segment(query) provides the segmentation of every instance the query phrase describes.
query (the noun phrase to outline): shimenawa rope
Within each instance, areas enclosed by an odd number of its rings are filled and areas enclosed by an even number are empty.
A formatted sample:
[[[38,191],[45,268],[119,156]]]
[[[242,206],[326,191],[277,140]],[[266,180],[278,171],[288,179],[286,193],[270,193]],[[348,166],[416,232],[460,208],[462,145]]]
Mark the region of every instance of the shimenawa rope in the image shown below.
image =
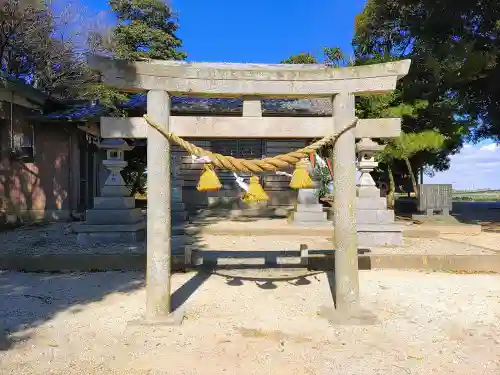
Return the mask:
[[[211,164],[220,169],[229,170],[235,172],[258,173],[268,171],[275,171],[289,168],[311,153],[315,152],[328,143],[332,142],[345,132],[354,128],[358,122],[358,118],[354,118],[350,124],[343,129],[337,134],[328,135],[310,145],[292,152],[262,159],[242,159],[211,152],[202,148],[198,147],[193,144],[170,132],[168,132],[154,122],[146,115],[144,115],[146,122],[152,127],[169,140],[183,148],[192,155],[199,156],[209,156]]]

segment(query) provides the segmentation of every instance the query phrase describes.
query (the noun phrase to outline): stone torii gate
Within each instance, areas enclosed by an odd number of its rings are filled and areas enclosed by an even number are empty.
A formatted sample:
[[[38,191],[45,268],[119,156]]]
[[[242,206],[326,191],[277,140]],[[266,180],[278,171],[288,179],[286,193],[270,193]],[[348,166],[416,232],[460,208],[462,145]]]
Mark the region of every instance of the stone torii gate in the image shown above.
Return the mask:
[[[320,138],[332,133],[340,134],[334,145],[334,220],[336,309],[342,311],[356,310],[359,303],[359,291],[357,249],[355,172],[356,168],[356,138],[387,138],[399,136],[401,129],[400,119],[377,119],[359,120],[355,129],[340,133],[355,119],[355,95],[385,93],[395,89],[397,80],[408,73],[410,60],[357,67],[333,68],[316,65],[285,65],[202,63],[191,63],[172,61],[151,61],[131,62],[92,55],[90,65],[102,73],[102,82],[128,92],[147,91],[147,114],[152,121],[180,137],[215,138]],[[167,139],[147,124],[144,118],[101,118],[101,134],[103,138],[147,138],[148,180],[148,201],[147,220],[147,261],[146,286],[147,293],[146,320],[167,322],[171,320],[171,200],[170,145]],[[170,116],[170,99],[171,95],[188,96],[243,97],[243,117],[224,117]],[[265,98],[326,98],[332,99],[333,117],[262,117],[261,100]]]

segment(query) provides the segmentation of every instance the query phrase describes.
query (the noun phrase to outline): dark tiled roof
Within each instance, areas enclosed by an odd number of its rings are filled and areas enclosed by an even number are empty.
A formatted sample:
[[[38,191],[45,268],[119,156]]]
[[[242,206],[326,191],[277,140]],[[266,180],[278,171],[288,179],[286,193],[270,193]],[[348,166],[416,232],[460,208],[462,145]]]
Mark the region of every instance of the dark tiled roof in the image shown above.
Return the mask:
[[[14,92],[32,102],[39,105],[43,105],[49,99],[48,95],[28,84],[21,79],[11,77],[3,71],[0,71],[0,87],[10,90]]]
[[[240,114],[242,111],[243,99],[227,99],[205,98],[179,97],[172,97],[172,113],[180,115],[185,114],[206,114],[221,115]],[[326,116],[331,115],[331,105],[327,99],[266,99],[262,101],[263,115],[318,116]],[[80,122],[96,120],[101,116],[105,116],[107,112],[105,108],[99,105],[90,105],[80,104],[71,106],[65,110],[46,114],[39,120],[54,121],[71,121]],[[135,94],[126,102],[121,105],[122,109],[146,111],[146,94]]]
[[[83,104],[79,104],[75,105],[70,105],[64,110],[47,113],[37,118],[37,120],[42,121],[64,121],[83,122],[95,120],[102,116],[106,115],[107,111],[105,108],[99,105]]]

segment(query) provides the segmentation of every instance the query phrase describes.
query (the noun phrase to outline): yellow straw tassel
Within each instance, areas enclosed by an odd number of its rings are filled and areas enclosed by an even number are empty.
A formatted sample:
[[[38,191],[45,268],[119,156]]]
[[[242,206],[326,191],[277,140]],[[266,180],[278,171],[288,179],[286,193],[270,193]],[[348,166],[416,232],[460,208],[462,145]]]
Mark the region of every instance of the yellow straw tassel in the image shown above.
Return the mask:
[[[267,201],[269,197],[268,196],[262,187],[259,182],[259,177],[255,176],[251,176],[248,191],[243,195],[242,200],[245,203],[250,203],[254,202]]]
[[[212,166],[207,164],[204,166],[204,170],[200,176],[199,182],[197,186],[197,191],[214,191],[219,190],[222,186]]]
[[[313,182],[309,173],[307,169],[308,163],[304,160],[300,160],[296,165],[294,172],[293,172],[291,181],[289,186],[294,189],[309,189],[313,187]]]

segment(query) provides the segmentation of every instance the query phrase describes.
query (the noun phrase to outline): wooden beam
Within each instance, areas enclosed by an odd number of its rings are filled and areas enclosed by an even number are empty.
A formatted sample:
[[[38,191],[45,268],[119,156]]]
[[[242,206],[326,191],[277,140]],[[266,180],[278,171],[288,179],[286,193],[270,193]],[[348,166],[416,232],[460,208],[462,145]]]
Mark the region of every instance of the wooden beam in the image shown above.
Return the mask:
[[[332,117],[326,117],[238,117],[212,116],[208,117],[182,116],[172,116],[170,122],[170,131],[184,138],[302,138],[310,139],[321,138],[331,132],[332,126]],[[123,118],[103,117],[101,121],[101,137],[106,138],[147,138],[148,125],[144,118],[140,117]],[[401,132],[401,118],[384,118],[382,119],[360,119],[355,130],[355,138],[391,138],[398,137]],[[346,124],[339,123],[334,126],[340,131]]]
[[[87,124],[77,126],[78,128],[79,129],[85,132],[94,136],[99,137],[100,135],[100,131],[99,126],[95,123],[85,123]]]
[[[394,90],[397,80],[407,74],[411,63],[409,60],[345,68],[333,68],[320,65],[303,65],[283,64],[275,65],[253,64],[189,63],[184,62],[155,60],[136,62],[111,59],[99,56],[89,56],[89,63],[93,68],[101,71],[103,83],[125,90],[141,89],[146,90],[158,89],[165,90],[174,95],[230,96],[257,95],[264,97],[330,97],[334,94],[342,92],[359,93],[380,93]]]

